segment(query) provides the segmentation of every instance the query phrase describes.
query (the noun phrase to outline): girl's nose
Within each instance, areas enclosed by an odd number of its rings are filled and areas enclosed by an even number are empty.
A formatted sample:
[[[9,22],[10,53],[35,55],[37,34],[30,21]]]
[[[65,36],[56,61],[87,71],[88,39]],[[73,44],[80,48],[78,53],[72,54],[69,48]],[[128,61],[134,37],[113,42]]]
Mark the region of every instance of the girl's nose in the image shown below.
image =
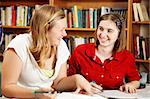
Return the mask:
[[[64,38],[66,35],[67,37],[67,34],[65,30],[64,30],[62,34]]]
[[[107,36],[107,33],[103,31],[103,32],[100,33],[100,37],[102,38]]]

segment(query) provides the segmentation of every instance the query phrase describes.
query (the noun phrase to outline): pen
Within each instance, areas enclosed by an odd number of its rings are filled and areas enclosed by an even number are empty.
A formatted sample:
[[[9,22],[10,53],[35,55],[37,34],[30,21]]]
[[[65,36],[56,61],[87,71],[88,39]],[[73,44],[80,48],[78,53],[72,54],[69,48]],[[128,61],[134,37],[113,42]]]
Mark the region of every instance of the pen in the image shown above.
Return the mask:
[[[42,91],[34,91],[31,93],[36,94],[44,93],[48,93],[50,92]]]
[[[51,92],[49,91],[34,91],[31,93],[36,94],[45,93],[49,93],[54,94],[55,90]]]
[[[96,82],[95,81],[93,81],[89,83],[93,83],[96,84]],[[103,92],[103,89],[99,90],[102,92]]]

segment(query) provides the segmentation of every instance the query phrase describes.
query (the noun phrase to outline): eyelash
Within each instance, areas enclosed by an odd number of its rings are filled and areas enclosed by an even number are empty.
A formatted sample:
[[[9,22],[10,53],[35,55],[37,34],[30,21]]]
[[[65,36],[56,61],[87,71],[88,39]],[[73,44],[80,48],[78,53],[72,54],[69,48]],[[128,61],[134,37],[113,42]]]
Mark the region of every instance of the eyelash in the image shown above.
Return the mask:
[[[112,32],[112,30],[108,30],[108,32]]]
[[[97,28],[102,31],[105,30],[101,27]],[[112,30],[110,29],[108,29],[108,32],[112,32]]]
[[[99,30],[103,31],[104,29],[101,27],[99,27]]]

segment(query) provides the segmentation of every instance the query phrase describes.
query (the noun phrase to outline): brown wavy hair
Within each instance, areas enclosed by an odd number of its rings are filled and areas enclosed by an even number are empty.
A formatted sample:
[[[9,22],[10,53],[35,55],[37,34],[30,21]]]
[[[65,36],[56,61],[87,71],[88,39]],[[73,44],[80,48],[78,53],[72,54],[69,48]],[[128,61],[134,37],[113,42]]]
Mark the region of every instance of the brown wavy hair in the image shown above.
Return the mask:
[[[109,14],[102,15],[99,19],[98,24],[99,26],[99,23],[103,20],[110,20],[114,22],[115,23],[116,23],[117,28],[118,26],[119,32],[118,39],[116,41],[113,49],[113,53],[119,52],[120,51],[126,48],[126,41],[127,43],[126,39],[125,24],[125,19],[118,14],[113,13],[109,13]],[[96,35],[98,27],[97,25],[97,28],[95,32],[95,42],[96,40],[95,44],[96,42],[96,46],[97,48],[100,43],[97,38]]]

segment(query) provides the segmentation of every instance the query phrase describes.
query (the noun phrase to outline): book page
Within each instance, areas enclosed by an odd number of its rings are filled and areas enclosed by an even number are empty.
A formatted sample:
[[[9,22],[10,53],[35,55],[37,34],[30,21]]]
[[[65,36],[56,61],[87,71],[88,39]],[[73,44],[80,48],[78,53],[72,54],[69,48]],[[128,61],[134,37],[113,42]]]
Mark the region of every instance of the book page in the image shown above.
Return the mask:
[[[97,95],[92,96],[81,94],[77,94],[70,92],[64,92],[62,93],[58,93],[57,95],[57,99],[108,99],[104,97],[103,96]]]
[[[118,90],[103,90],[105,91],[99,94],[108,98],[112,98],[123,99],[150,99],[150,86],[148,86],[150,85],[146,86],[146,88],[140,89],[138,89],[136,93],[130,93],[122,92]]]
[[[128,93],[122,92],[118,90],[103,90],[105,91],[100,94],[108,98],[112,98],[123,99],[136,99],[137,94],[136,96],[137,93],[130,94]]]

